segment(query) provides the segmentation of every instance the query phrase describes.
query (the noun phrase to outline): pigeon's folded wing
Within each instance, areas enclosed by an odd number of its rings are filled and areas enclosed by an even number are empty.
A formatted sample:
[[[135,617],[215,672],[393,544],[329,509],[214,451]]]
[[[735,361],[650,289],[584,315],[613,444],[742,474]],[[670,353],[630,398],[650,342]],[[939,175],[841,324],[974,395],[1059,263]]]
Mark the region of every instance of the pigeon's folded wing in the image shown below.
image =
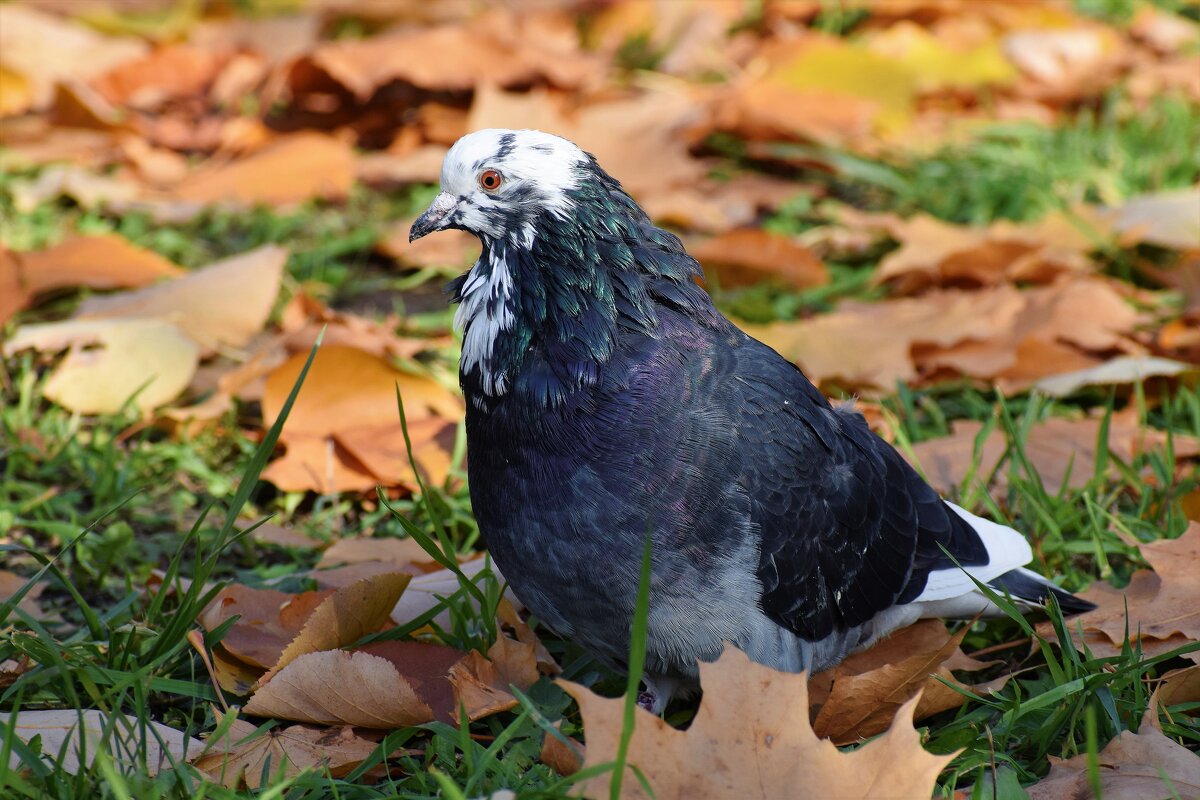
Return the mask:
[[[860,625],[888,607],[917,599],[933,571],[987,565],[989,552],[979,534],[939,497],[892,447],[873,434],[858,413],[832,408],[799,370],[768,349],[755,343],[739,349],[740,415],[738,438],[744,457],[742,482],[753,489],[755,523],[761,536],[758,576],[763,586],[762,607],[773,620],[808,640],[819,640],[834,631]]]

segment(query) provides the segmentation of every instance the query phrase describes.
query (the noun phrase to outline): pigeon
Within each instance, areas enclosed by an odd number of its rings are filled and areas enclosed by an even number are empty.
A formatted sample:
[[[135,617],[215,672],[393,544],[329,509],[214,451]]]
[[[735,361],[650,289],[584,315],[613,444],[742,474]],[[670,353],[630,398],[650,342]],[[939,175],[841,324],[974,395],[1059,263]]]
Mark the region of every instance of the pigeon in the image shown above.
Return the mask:
[[[592,156],[564,138],[534,130],[485,129],[466,134],[447,151],[439,193],[411,226],[410,241],[446,228],[470,232],[483,244],[477,263],[447,286],[462,336],[460,379],[465,398],[469,491],[478,526],[490,554],[519,600],[549,627],[615,669],[626,670],[646,538],[650,538],[651,566],[645,662],[639,703],[655,713],[698,688],[698,662],[714,660],[729,642],[758,663],[786,672],[821,671],[922,617],[969,618],[1002,613],[974,582],[1032,608],[1054,597],[1065,613],[1083,612],[1092,606],[1024,567],[1033,557],[1025,536],[946,501],[850,407],[831,404],[797,366],[735,326],[718,311],[700,283],[701,269],[674,234],[659,228]]]

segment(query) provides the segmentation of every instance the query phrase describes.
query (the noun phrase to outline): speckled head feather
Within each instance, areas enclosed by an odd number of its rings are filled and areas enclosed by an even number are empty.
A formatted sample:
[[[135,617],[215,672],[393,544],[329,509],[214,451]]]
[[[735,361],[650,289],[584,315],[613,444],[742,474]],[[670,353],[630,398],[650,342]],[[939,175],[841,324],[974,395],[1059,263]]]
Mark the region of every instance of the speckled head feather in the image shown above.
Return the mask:
[[[676,236],[654,226],[639,206],[591,156],[566,139],[539,131],[487,129],[463,136],[448,152],[442,168],[441,193],[413,225],[411,239],[449,227],[476,234],[483,246],[479,261],[449,286],[453,301],[460,303],[455,322],[464,332],[461,378],[466,392],[478,406],[513,391],[545,404],[561,403],[574,391],[592,384],[611,353],[618,330],[624,326],[651,334],[657,327],[656,303],[666,303],[712,326],[724,322],[696,280],[702,273]],[[537,370],[522,370],[530,349],[539,348],[545,355]]]

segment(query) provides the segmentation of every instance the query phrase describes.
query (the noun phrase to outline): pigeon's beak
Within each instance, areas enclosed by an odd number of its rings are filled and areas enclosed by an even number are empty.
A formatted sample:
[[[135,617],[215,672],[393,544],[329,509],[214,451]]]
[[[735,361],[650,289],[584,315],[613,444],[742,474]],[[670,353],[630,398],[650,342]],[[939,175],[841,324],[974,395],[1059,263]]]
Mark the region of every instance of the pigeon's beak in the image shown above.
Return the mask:
[[[413,222],[410,230],[409,241],[412,242],[432,232],[443,229],[448,218],[457,205],[456,197],[446,192],[442,192],[434,200],[428,209]]]

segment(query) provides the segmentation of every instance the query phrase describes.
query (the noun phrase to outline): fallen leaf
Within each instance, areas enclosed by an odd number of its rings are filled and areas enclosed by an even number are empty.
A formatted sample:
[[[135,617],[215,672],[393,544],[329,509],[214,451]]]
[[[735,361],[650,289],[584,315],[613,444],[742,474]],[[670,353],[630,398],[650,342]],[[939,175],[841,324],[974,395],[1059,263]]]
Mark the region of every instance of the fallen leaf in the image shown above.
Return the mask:
[[[42,352],[56,352],[66,349],[67,353],[43,386],[46,397],[72,410],[87,414],[114,414],[129,402],[145,414],[178,396],[189,384],[199,361],[199,347],[174,324],[160,320],[118,318],[114,319],[81,319],[21,326],[3,348],[7,355],[26,349],[36,349]]]
[[[46,588],[46,584],[38,582],[34,584],[15,607],[36,620],[58,619],[58,614],[49,614],[38,604],[38,598]],[[28,583],[29,579],[25,577],[7,570],[0,569],[0,605],[7,602]],[[16,621],[16,615],[9,615],[9,619]]]
[[[913,294],[932,285],[993,285],[1004,282],[1028,282],[1047,283],[1062,275],[1092,271],[1094,267],[1087,254],[1102,243],[1098,235],[1090,235],[1062,215],[1050,215],[1038,223],[1021,225],[1002,220],[985,227],[955,226],[927,215],[917,215],[906,220],[888,218],[883,227],[901,246],[882,259],[875,280],[889,283],[898,294]]]
[[[235,615],[240,617],[226,633],[219,646],[237,658],[265,670],[274,665],[290,642],[297,636],[307,620],[321,603],[335,592],[329,591],[310,591],[295,595],[270,589],[259,589],[238,584],[232,584],[222,590],[198,617],[198,623],[210,632]]]
[[[830,738],[838,745],[849,744],[882,732],[889,727],[901,707],[920,692],[921,696],[913,715],[915,721],[964,704],[965,698],[936,679],[936,674],[955,682],[947,666],[966,633],[965,627],[952,636],[941,621],[925,620],[893,633],[868,650],[851,655],[834,669],[813,675],[809,690],[811,695],[822,689],[819,707],[814,700],[813,730],[819,738]]]
[[[818,383],[840,379],[854,386],[872,386],[889,391],[897,381],[914,382],[920,377],[911,352],[917,343],[948,346],[969,338],[986,341],[1001,338],[1010,330],[1026,303],[1017,289],[1004,285],[987,292],[937,292],[919,298],[877,303],[843,302],[836,311],[796,323],[774,323],[764,326],[742,325],[745,330],[788,358],[797,361],[810,379]]]
[[[1077,24],[1071,27],[1017,30],[1007,34],[1002,43],[1004,53],[1031,81],[1022,82],[1019,87],[1024,94],[1047,100],[1062,102],[1088,95],[1109,86],[1119,65],[1121,43],[1113,31],[1105,26]]]
[[[449,722],[456,721],[460,699],[466,699],[468,716],[473,719],[500,710],[492,692],[482,696],[473,692],[466,698],[459,698],[449,677],[452,667],[462,662],[467,655],[451,648],[414,642],[385,641],[372,644],[353,652],[334,650],[302,655],[283,669],[268,683],[259,688],[243,708],[246,713],[320,724],[344,724],[383,729],[412,726],[437,719]]]
[[[15,98],[9,95],[7,113],[17,113],[49,103],[55,83],[70,79],[86,79],[142,55],[148,49],[145,43],[133,38],[105,36],[81,24],[22,5],[6,4],[0,9],[0,64],[9,75],[19,78],[27,84],[27,89]]]
[[[266,683],[286,664],[305,653],[348,645],[383,626],[408,581],[409,576],[393,573],[369,577],[334,591],[305,592],[295,595],[234,584],[223,589],[198,618],[200,623],[209,632],[234,616],[240,617],[226,633],[219,646],[238,659],[268,670],[259,682]]]
[[[315,198],[341,199],[347,196],[355,178],[354,157],[350,147],[338,140],[323,134],[306,132],[289,135],[244,158],[225,164],[201,169],[178,184],[173,191],[173,197],[185,202],[206,204],[229,203],[246,206],[260,204],[287,206]]]
[[[413,184],[438,183],[442,165],[448,148],[442,145],[424,145],[402,154],[390,152],[368,153],[361,156],[357,162],[358,167],[357,176],[360,181],[374,187],[392,187]]]
[[[218,261],[173,280],[130,292],[88,298],[80,304],[75,316],[82,320],[94,320],[135,317],[154,317],[172,322],[207,353],[223,346],[240,347],[245,345],[263,328],[277,296],[288,251],[271,244]]]
[[[1119,654],[1128,629],[1130,641],[1140,643],[1144,651],[1150,652],[1152,646],[1170,644],[1177,646],[1200,640],[1200,587],[1194,578],[1200,565],[1200,523],[1192,521],[1182,535],[1175,539],[1161,539],[1141,544],[1138,549],[1154,570],[1135,572],[1127,589],[1117,590],[1100,581],[1079,596],[1097,604],[1097,608],[1072,619],[1068,628],[1075,639],[1081,627],[1085,634],[1094,634],[1085,640],[1096,655],[1104,657]],[[1045,622],[1038,627],[1041,634],[1053,639],[1053,632]],[[1200,655],[1194,652],[1185,656],[1195,661]]]
[[[322,547],[322,541],[296,529],[271,523],[264,523],[256,526],[253,531],[252,535],[255,542],[281,547],[305,550],[310,550]]]
[[[239,16],[228,18],[207,18],[200,21],[189,33],[188,39],[191,43],[208,48],[235,48],[249,50],[263,56],[272,64],[281,64],[300,56],[309,51],[319,39],[323,20],[321,14],[300,12],[268,16]]]
[[[126,61],[93,78],[90,85],[107,101],[115,106],[125,106],[148,110],[159,110],[166,102],[191,97],[203,97],[230,55],[228,51],[220,52],[186,43],[173,43],[157,47],[142,57]]]
[[[410,576],[391,573],[368,578],[336,591],[318,606],[260,681],[260,685],[265,684],[296,658],[308,653],[348,646],[364,636],[381,628],[389,619],[389,615],[408,583]]]
[[[345,346],[330,346],[318,350],[285,425],[284,434],[333,435],[344,429],[392,424],[400,427],[396,396],[398,385],[408,420],[419,420],[434,415],[453,419],[463,414],[462,400],[427,377],[415,375],[397,370],[380,357]],[[269,426],[275,421],[307,358],[307,354],[298,354],[269,374],[262,400],[264,423]]]
[[[1149,798],[1200,797],[1200,758],[1143,721],[1138,733],[1123,731],[1110,741],[1098,755],[1096,771],[1102,796],[1108,800],[1145,800]],[[1059,800],[1063,798],[1094,797],[1087,754],[1080,754],[1065,761],[1050,756],[1051,770],[1047,777],[1027,789],[1030,800]]]
[[[1184,373],[1197,371],[1200,367],[1178,361],[1148,356],[1123,356],[1112,359],[1094,367],[1074,372],[1061,374],[1039,379],[1032,388],[1054,397],[1066,397],[1087,386],[1139,383],[1155,377],[1176,376]]]
[[[735,230],[690,246],[689,251],[704,267],[714,269],[722,287],[729,288],[754,284],[766,280],[778,280],[797,288],[808,288],[828,283],[829,275],[824,265],[810,250],[787,237],[756,228]]]
[[[337,540],[331,546],[324,550],[316,568],[325,569],[341,565],[373,561],[384,562],[397,568],[402,571],[406,568],[413,569],[414,562],[427,562],[430,558],[423,548],[413,538],[379,537],[350,537]],[[425,570],[417,569],[413,574],[423,574]]]
[[[1200,248],[1200,186],[1192,188],[1138,196],[1130,199],[1119,207],[1108,211],[1107,216],[1126,244],[1142,242],[1168,248],[1183,250]]]
[[[357,427],[339,432],[335,437],[341,448],[375,477],[377,483],[390,486],[404,486],[415,492],[418,487],[408,455],[408,447],[410,443],[424,483],[428,486],[445,486],[451,472],[451,454],[455,445],[457,426],[455,422],[433,417],[408,422],[408,441],[405,440],[404,431],[397,423],[376,427]]]
[[[911,798],[931,796],[937,776],[954,755],[935,756],[922,749],[919,734],[910,726],[916,699],[903,705],[891,727],[883,736],[852,752],[839,752],[831,741],[817,739],[808,722],[807,675],[780,673],[752,662],[742,653],[729,647],[716,663],[700,663],[700,678],[705,695],[689,730],[679,731],[640,708],[635,711],[635,725],[628,752],[630,765],[638,767],[659,800],[705,797],[774,798],[794,796],[797,786],[803,786],[807,796],[847,798]],[[615,760],[623,726],[624,700],[602,698],[584,687],[565,681],[559,683],[580,705],[587,743],[583,770]],[[579,784],[583,794],[602,798],[610,794],[611,773],[606,771]],[[621,797],[638,798],[648,797],[637,777],[625,775]]]
[[[568,737],[570,745],[565,744],[556,737],[547,733],[543,741],[543,745],[539,757],[540,761],[550,767],[557,773],[563,776],[572,775],[580,770],[584,762],[585,749],[583,744],[572,737]]]
[[[1189,667],[1173,670],[1164,674],[1154,693],[1159,706],[1164,708],[1179,704],[1200,702],[1200,663]]]
[[[343,492],[360,492],[372,490],[383,481],[363,465],[331,436],[297,433],[280,438],[285,452],[271,462],[260,476],[284,492],[300,492],[315,491],[321,494],[331,495]]]
[[[133,288],[144,286],[163,278],[176,277],[183,272],[177,265],[151,251],[134,245],[118,234],[75,237],[48,249],[17,254],[24,284],[27,290],[34,294],[67,287],[82,286],[98,289]]]
[[[1094,476],[1101,418],[1070,419],[1053,417],[1032,426],[1025,440],[1025,454],[1047,491],[1054,494],[1064,486],[1080,488]],[[965,420],[951,422],[952,435],[918,443],[912,447],[916,464],[928,481],[942,493],[952,492],[973,468],[976,442],[982,423]],[[1128,463],[1135,455],[1164,446],[1167,438],[1166,433],[1141,426],[1135,416],[1128,413],[1117,413],[1110,420],[1108,448],[1116,457]],[[977,475],[984,477],[991,475],[1005,454],[1007,443],[1002,431],[996,429],[982,442]],[[1173,434],[1176,458],[1200,451],[1200,440],[1181,434]],[[1003,471],[997,476],[1002,487],[1007,479]]]
[[[143,768],[142,750],[145,754],[144,765],[146,773],[152,776],[185,760],[189,755],[201,751],[203,743],[175,729],[154,721],[142,721],[119,714],[113,716],[97,709],[23,710],[14,713],[0,712],[0,721],[22,741],[28,744],[35,736],[41,738],[41,755],[47,765],[72,775],[91,765],[97,752],[103,747],[119,766]],[[14,751],[9,758],[8,768],[16,770],[25,766]],[[64,753],[61,759],[56,756],[60,752]],[[107,727],[110,735],[103,735]]]
[[[285,491],[317,490],[325,493],[368,490],[379,484],[415,487],[396,400],[397,388],[403,400],[415,457],[431,482],[444,483],[450,467],[449,452],[453,448],[454,422],[464,414],[460,399],[430,378],[399,371],[377,355],[341,345],[330,345],[319,349],[282,433],[285,455],[270,464],[263,477]],[[272,424],[308,356],[300,352],[268,375],[262,401],[265,424]]]
[[[1079,277],[1021,292],[1007,283],[977,291],[932,291],[922,296],[879,303],[845,302],[834,312],[798,322],[779,322],[764,326],[744,325],[744,330],[800,364],[811,380],[844,382],[854,387],[892,388],[896,381],[917,382],[956,374],[994,382],[1007,391],[1019,390],[1047,376],[1089,368],[1099,363],[1092,353],[1136,348],[1129,337],[1142,318],[1108,281]]]
[[[259,790],[264,772],[273,779],[285,780],[310,769],[327,770],[332,777],[343,777],[374,752],[378,744],[355,734],[350,727],[319,728],[297,725],[260,731],[251,723],[239,719],[234,721],[224,737],[206,742],[202,754],[191,762],[194,766],[228,788],[235,789],[243,785],[253,790]]]
[[[508,22],[502,13],[482,15],[474,24],[402,29],[394,33],[364,39],[325,43],[292,65],[288,79],[293,92],[301,93],[330,80],[351,92],[359,102],[367,101],[381,86],[399,80],[423,89],[441,91],[468,91],[483,85],[509,86],[527,85],[540,78],[550,78],[563,85],[578,85],[592,73],[591,59],[578,50],[546,48],[546,37],[515,39],[520,32],[503,30]]]

